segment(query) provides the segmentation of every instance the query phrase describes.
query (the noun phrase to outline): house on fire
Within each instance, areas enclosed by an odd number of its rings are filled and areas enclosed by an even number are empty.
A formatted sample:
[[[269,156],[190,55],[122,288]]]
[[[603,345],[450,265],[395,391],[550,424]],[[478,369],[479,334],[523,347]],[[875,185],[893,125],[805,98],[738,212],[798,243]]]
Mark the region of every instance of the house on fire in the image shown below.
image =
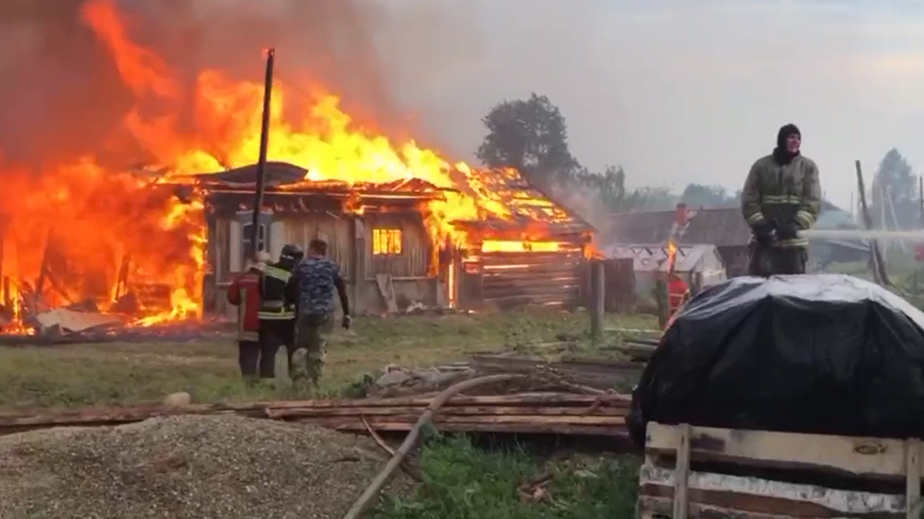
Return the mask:
[[[525,304],[580,305],[585,270],[584,247],[588,245],[592,228],[540,194],[517,175],[491,171],[483,180],[485,191],[500,198],[510,214],[500,218],[452,222],[456,230],[466,235],[467,249],[435,242],[429,231],[432,202],[445,201],[452,189],[442,189],[418,178],[386,183],[353,183],[306,180],[307,171],[291,164],[271,162],[266,165],[265,195],[258,228],[259,245],[275,258],[287,242],[304,246],[315,237],[327,241],[331,258],[340,265],[355,312],[395,312],[417,302],[426,306],[455,306],[461,308],[507,307]],[[227,313],[224,293],[234,274],[243,270],[251,244],[254,196],[257,176],[257,166],[248,166],[219,173],[196,175],[193,182],[204,192],[208,233],[207,262],[210,273],[205,280],[204,305],[207,312]]]

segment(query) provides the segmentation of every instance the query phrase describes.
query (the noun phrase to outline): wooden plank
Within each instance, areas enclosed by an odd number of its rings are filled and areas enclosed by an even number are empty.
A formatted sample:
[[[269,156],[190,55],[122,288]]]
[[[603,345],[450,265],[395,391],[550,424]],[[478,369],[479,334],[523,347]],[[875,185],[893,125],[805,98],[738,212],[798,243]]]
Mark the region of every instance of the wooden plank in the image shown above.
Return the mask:
[[[394,288],[392,283],[391,274],[385,273],[377,273],[375,277],[376,279],[376,283],[379,293],[385,302],[388,313],[398,313],[398,308]]]
[[[566,303],[576,301],[579,294],[576,292],[572,294],[547,294],[525,295],[512,295],[493,297],[484,297],[484,301],[503,304],[553,304]]]
[[[921,482],[920,478],[921,468],[921,441],[918,439],[910,439],[905,442],[906,497],[906,519],[920,519],[922,508],[921,497]]]
[[[688,494],[691,515],[697,516],[697,505],[708,505],[736,512],[725,517],[750,516],[755,513],[771,516],[810,518],[866,517],[876,518],[893,516],[898,519],[905,514],[905,501],[903,496],[879,493],[822,488],[817,486],[722,474],[691,472],[688,477]],[[646,466],[640,469],[640,496],[668,499],[668,509],[672,514],[675,483],[672,470]]]
[[[550,252],[499,252],[481,253],[479,256],[485,265],[499,265],[520,263],[529,264],[558,263],[579,263],[586,260],[580,250],[574,251]]]
[[[905,454],[904,443],[898,440],[758,431],[750,431],[700,427],[693,427],[691,431],[690,447],[692,461],[721,461],[746,465],[802,469],[811,468],[837,473],[867,477],[904,477]],[[672,454],[680,433],[677,427],[650,422],[647,429],[646,452],[668,455]]]
[[[440,416],[462,416],[521,415],[580,416],[584,415],[597,416],[626,416],[629,407],[623,405],[616,407],[598,406],[593,408],[589,405],[585,407],[496,406],[444,406],[435,415]],[[379,416],[420,413],[426,408],[422,406],[392,407],[383,407],[302,408],[290,409],[267,409],[267,415],[271,418],[285,419],[293,417]]]
[[[543,283],[536,283],[532,286],[513,285],[499,286],[489,283],[485,283],[483,287],[483,292],[485,299],[498,299],[506,297],[529,296],[540,296],[557,297],[562,300],[568,300],[577,296],[580,290],[580,286],[576,284],[569,285],[565,284],[558,284],[547,281]]]
[[[690,425],[684,424],[679,427],[679,431],[674,474],[673,519],[687,519],[688,509],[688,486],[690,455]]]
[[[492,288],[528,287],[553,285],[560,286],[580,286],[582,282],[580,278],[572,273],[568,273],[559,275],[539,275],[527,273],[511,275],[500,274],[487,276],[483,278],[487,287],[488,284]]]

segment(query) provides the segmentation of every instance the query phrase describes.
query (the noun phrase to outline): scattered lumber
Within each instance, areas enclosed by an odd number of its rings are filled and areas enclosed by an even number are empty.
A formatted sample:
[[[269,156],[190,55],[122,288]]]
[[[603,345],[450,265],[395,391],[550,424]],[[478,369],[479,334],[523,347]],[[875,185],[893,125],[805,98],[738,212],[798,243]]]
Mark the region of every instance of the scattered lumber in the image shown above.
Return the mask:
[[[645,519],[662,516],[684,519],[691,517],[734,517],[742,519],[810,518],[919,518],[921,513],[921,445],[918,439],[901,440],[739,430],[648,423],[645,463],[640,471],[638,517]]]
[[[469,358],[469,366],[479,373],[514,373],[535,374],[548,373],[566,381],[573,381],[597,389],[607,390],[628,382],[634,382],[634,378],[638,376],[643,368],[639,363],[620,360],[581,358],[564,358],[559,361],[552,361],[538,357],[522,356],[508,356],[502,355],[476,355]]]
[[[430,403],[432,395],[401,398],[344,400],[313,400],[211,405],[194,405],[178,408],[163,406],[144,406],[113,408],[94,408],[60,412],[38,412],[0,415],[0,435],[32,430],[66,426],[108,426],[137,422],[158,416],[231,413],[251,417],[311,424],[343,431],[368,433],[367,425],[375,431],[409,432]],[[481,432],[539,434],[566,434],[600,436],[625,436],[625,419],[631,399],[626,395],[612,394],[581,395],[551,392],[538,392],[495,396],[455,396],[434,413],[433,422],[440,430],[456,432]]]

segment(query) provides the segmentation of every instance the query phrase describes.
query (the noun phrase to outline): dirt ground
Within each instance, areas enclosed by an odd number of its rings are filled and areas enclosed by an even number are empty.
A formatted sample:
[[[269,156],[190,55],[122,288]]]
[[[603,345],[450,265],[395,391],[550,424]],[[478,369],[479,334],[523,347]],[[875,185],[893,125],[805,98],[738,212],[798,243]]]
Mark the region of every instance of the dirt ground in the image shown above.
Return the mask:
[[[341,517],[388,459],[373,440],[312,427],[231,416],[186,416],[154,419],[135,424],[116,427],[55,429],[0,437],[0,519],[174,518],[219,519],[250,519],[257,517],[304,519]],[[407,482],[399,476],[392,483],[390,493],[406,491]]]

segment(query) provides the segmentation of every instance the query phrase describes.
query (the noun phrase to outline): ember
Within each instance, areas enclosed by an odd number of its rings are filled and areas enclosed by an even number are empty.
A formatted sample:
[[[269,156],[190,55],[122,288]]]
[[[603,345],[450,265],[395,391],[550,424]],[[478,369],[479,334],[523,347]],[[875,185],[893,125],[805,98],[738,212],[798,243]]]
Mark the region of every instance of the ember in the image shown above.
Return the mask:
[[[123,315],[125,324],[138,326],[201,317],[206,260],[206,200],[199,181],[203,172],[218,173],[252,164],[258,155],[263,88],[260,83],[235,80],[218,69],[201,69],[192,85],[152,50],[133,42],[131,29],[110,0],[88,0],[81,11],[82,20],[108,52],[125,86],[135,94],[138,104],[126,113],[121,131],[127,130],[140,148],[145,167],[131,171],[107,168],[93,154],[39,173],[15,164],[0,162],[3,231],[0,250],[1,300],[0,324],[6,321],[5,331],[25,332],[24,318],[55,308],[90,301],[98,312]],[[272,103],[268,158],[307,170],[300,184],[337,183],[348,186],[389,184],[407,189],[439,191],[425,202],[426,224],[434,255],[447,244],[472,253],[536,253],[573,252],[574,245],[543,237],[541,225],[492,240],[487,231],[475,236],[463,223],[522,220],[551,223],[567,221],[570,216],[545,198],[515,187],[526,184],[516,170],[478,171],[463,163],[452,163],[432,150],[422,149],[412,140],[396,144],[383,136],[370,133],[340,109],[340,98],[318,85],[296,85],[277,80]],[[152,115],[141,107],[141,99],[172,108],[164,115]],[[180,129],[179,113],[191,106],[194,130]],[[400,242],[386,240],[375,246],[390,254],[400,251]],[[365,207],[354,199],[345,198],[344,209],[361,215]],[[291,106],[311,107],[299,117],[293,117]],[[177,197],[177,185],[189,188]],[[279,189],[299,189],[298,182]],[[184,104],[192,93],[193,105]]]

